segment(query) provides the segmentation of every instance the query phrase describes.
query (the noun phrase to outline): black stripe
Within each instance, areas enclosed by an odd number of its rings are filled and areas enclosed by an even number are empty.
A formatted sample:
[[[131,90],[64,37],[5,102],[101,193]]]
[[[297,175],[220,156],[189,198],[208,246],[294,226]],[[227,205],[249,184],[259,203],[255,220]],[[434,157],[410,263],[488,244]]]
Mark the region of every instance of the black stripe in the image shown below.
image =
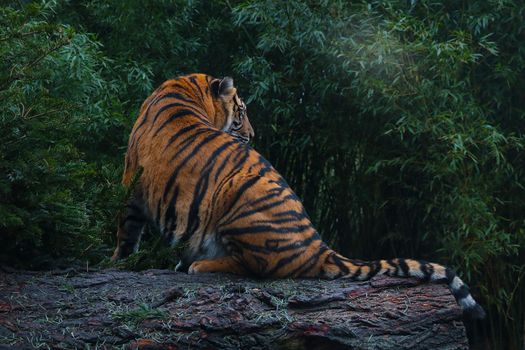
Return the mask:
[[[215,205],[217,202],[217,198],[220,194],[223,198],[224,199],[228,199],[229,197],[228,195],[224,195],[223,188],[229,183],[231,187],[231,180],[237,176],[238,174],[242,172],[242,166],[241,168],[234,171],[230,173],[220,181],[218,185],[215,186],[215,190],[211,201],[212,205]]]
[[[166,86],[165,90],[169,89],[173,90],[178,91],[179,95],[182,91],[182,99],[186,98],[185,102],[186,101],[190,102],[190,101],[195,103],[197,102],[194,98],[193,93],[194,93],[193,89],[190,89],[189,86],[186,81],[181,80],[175,82],[170,85]]]
[[[348,268],[341,260],[336,254],[337,253],[332,253],[331,257],[335,265],[336,264],[339,268],[341,274],[346,275],[349,273],[349,269]]]
[[[398,276],[399,267],[392,261],[394,260],[389,259],[385,261],[389,266],[395,268],[395,270],[392,274],[390,271],[390,269],[384,273],[387,275],[390,276]]]
[[[150,110],[152,107],[161,101],[168,98],[176,98],[183,101],[193,104],[195,104],[195,101],[187,98],[183,95],[179,93],[169,93],[167,94],[159,95],[153,98],[143,115],[144,116],[141,122],[130,137],[131,142],[127,149],[129,149],[133,147],[136,142],[137,144],[140,139],[145,133],[147,131],[143,131],[139,136],[135,137],[136,133],[146,122],[148,118]]]
[[[288,242],[292,239],[288,238],[286,239],[266,239],[265,243],[265,247],[269,250],[275,249],[278,248],[279,244]]]
[[[176,208],[175,206],[178,198],[179,192],[179,186],[176,186],[169,203],[166,208],[163,221],[164,223],[164,228],[166,228],[172,232],[173,228],[176,224],[176,218],[177,220],[176,212]],[[158,218],[159,222],[161,221],[161,218]],[[170,222],[172,223],[168,226],[169,221]]]
[[[192,108],[192,106],[188,105],[178,102],[174,103],[173,103],[165,105],[159,109],[153,118],[150,128],[151,129],[157,120],[160,115],[167,110],[174,107],[184,107],[185,109],[190,108]]]
[[[313,242],[321,239],[318,233],[314,232],[311,236],[302,241],[298,241],[285,246],[274,248],[270,250],[265,246],[261,246],[238,240],[233,241],[231,243],[241,247],[242,250],[247,250],[259,253],[266,254],[272,254],[294,250],[307,247]]]
[[[241,210],[245,207],[252,207],[257,204],[270,198],[275,196],[275,193],[279,194],[283,191],[280,189],[275,189],[275,188],[268,191],[269,195],[244,203],[244,206],[240,206],[238,207],[234,210],[227,211],[226,216],[222,218],[224,219],[222,220],[227,220],[235,215]],[[238,162],[240,163],[244,163],[248,159],[249,153],[248,154],[247,152],[245,157]],[[234,169],[238,168],[242,165],[238,164],[240,165],[234,165]],[[233,175],[237,174],[240,171],[236,171]],[[234,176],[230,176],[230,177],[226,179],[228,180]]]
[[[287,274],[287,277],[298,277],[302,275],[307,271],[313,266],[317,264],[319,260],[319,257],[329,248],[324,244],[322,244],[319,249],[319,251],[315,254],[314,254],[304,262],[298,267]]]
[[[170,117],[162,123],[160,127],[156,130],[153,136],[155,137],[162,129],[170,123],[177,119],[181,118],[188,115],[195,116],[197,115],[192,111],[187,109],[182,109],[180,110],[179,110],[175,113],[170,115]]]
[[[195,188],[193,195],[193,199],[190,205],[188,213],[188,217],[187,221],[188,223],[188,227],[184,235],[192,236],[198,228],[200,224],[199,208],[201,203],[208,188],[209,179],[208,174],[202,174]],[[204,237],[204,234],[201,241],[201,244]]]
[[[370,270],[367,276],[367,279],[369,279],[373,277],[379,273],[381,269],[381,265],[380,261],[374,261],[369,264]]]
[[[469,289],[467,285],[463,284],[459,289],[453,290],[452,291],[453,296],[458,300],[468,297],[470,293]]]
[[[297,222],[297,218],[286,218],[282,219],[278,219],[270,220],[272,219],[266,220],[255,220],[251,221],[251,223],[256,224],[274,224],[274,225],[278,224],[282,224],[293,223]]]
[[[254,254],[253,258],[256,262],[258,266],[257,271],[255,271],[260,273],[258,274],[260,274],[267,269],[268,265],[268,261],[262,257],[255,255]]]
[[[312,242],[320,240],[319,234],[315,231],[311,236],[303,240],[296,240],[291,243],[286,245],[278,246],[279,243],[285,240],[275,239],[269,239],[265,241],[265,246],[269,251],[278,252],[283,252],[291,250],[296,249],[304,248],[310,246]],[[290,239],[286,240],[289,241]]]
[[[177,92],[171,92],[164,95],[162,95],[162,99],[167,98],[175,98],[195,105],[196,101],[190,97],[189,97]],[[154,102],[155,104],[159,102],[160,100]]]
[[[174,161],[177,157],[185,152],[189,147],[194,146],[195,143],[199,140],[199,136],[206,134],[210,134],[210,129],[206,128],[201,128],[199,129],[193,133],[189,134],[186,138],[177,143],[176,148],[176,152],[171,156],[170,161],[170,162]],[[170,145],[167,146],[171,146],[171,143]]]
[[[204,94],[201,88],[200,84],[199,84],[194,76],[191,76],[189,79],[192,84],[195,85],[198,91],[201,101],[203,104],[204,106]]]
[[[242,212],[224,222],[225,223],[221,223],[221,226],[226,225],[232,222],[236,221],[240,219],[245,218],[254,214],[261,213],[267,210],[281,205],[286,202],[290,199],[288,195],[281,200],[276,201],[247,211]],[[243,208],[244,206],[253,208],[253,206],[248,204],[246,204],[239,208]],[[273,223],[276,221],[267,220],[271,223]]]
[[[313,229],[312,225],[300,225],[292,227],[286,227],[276,228],[272,226],[268,225],[262,225],[258,226],[238,227],[219,231],[221,234],[233,236],[236,235],[242,235],[262,233],[263,232],[284,234],[304,232],[307,229]]]
[[[303,252],[297,252],[287,257],[280,259],[274,267],[274,268],[269,271],[268,270],[265,275],[272,276],[280,269],[291,263],[297,259],[302,253]]]
[[[456,275],[455,271],[447,267],[445,271],[446,279],[448,284],[451,284],[453,280],[456,276]]]
[[[266,254],[275,253],[267,250],[266,247],[262,247],[257,245],[245,242],[238,240],[234,241],[232,241],[232,244],[241,247],[240,250],[246,250],[259,253]]]
[[[353,274],[351,277],[352,280],[356,280],[361,276],[362,272],[361,267],[359,267]]]
[[[219,171],[216,171],[214,180],[215,184],[213,194],[210,200],[211,206],[210,212],[215,212],[215,207],[218,203],[216,198],[220,195],[223,195],[222,189],[228,182],[228,180],[234,177],[239,173],[240,173],[241,168],[236,171],[230,172],[228,176],[222,179],[220,183],[216,184],[219,176]],[[229,152],[227,157],[223,160],[221,166],[225,164],[225,160],[228,160],[237,149],[236,149]],[[208,221],[205,226],[205,230],[209,226],[211,219],[211,215]],[[226,198],[228,196],[221,196]]]
[[[234,152],[232,151],[224,158],[221,164],[217,169],[215,174],[214,181],[217,182],[220,175],[224,169]]]
[[[147,121],[149,114],[150,110],[156,103],[164,98],[164,95],[157,95],[152,99],[147,107],[147,108],[143,114],[143,118],[137,128],[137,130],[141,128]]]
[[[195,147],[178,165],[174,170],[171,175],[166,184],[163,196],[163,199],[166,200],[167,196],[177,177],[180,170],[187,162],[191,158],[195,156],[200,150],[203,146],[210,142],[214,139],[220,136],[222,134],[219,132],[213,132],[205,138],[198,143]],[[213,130],[208,130],[211,131]]]
[[[176,133],[170,137],[170,138],[164,149],[165,150],[176,140],[181,136],[186,133],[197,128],[201,128],[203,127],[199,124],[190,124],[190,125],[181,129]],[[195,134],[184,140],[187,140],[192,138],[199,134]],[[202,129],[200,130],[204,132],[207,129]]]
[[[293,210],[289,210],[289,211],[280,212],[276,213],[273,213],[272,216],[276,217],[289,216],[292,218],[301,219],[304,217],[301,213]]]
[[[232,155],[235,154],[235,157],[232,162],[233,164],[240,157],[238,156],[244,155],[246,159],[249,155],[249,153],[245,146],[242,144],[237,143],[237,148],[228,154],[228,156],[223,160],[221,164],[217,169],[214,180],[217,182],[218,178],[224,169]],[[239,166],[240,165],[237,165],[232,168],[235,168]],[[241,150],[245,150],[242,153]]]
[[[181,240],[187,240],[187,238],[192,236],[198,228],[200,224],[199,207],[208,189],[209,180],[210,174],[216,159],[230,146],[236,142],[234,141],[229,141],[224,143],[213,152],[204,163],[205,167],[201,170],[201,175],[196,185],[193,196],[193,199],[188,212],[187,229]],[[202,250],[204,239],[204,234],[199,245],[199,250]]]
[[[262,178],[259,176],[253,176],[253,177],[243,183],[241,187],[236,191],[235,196],[230,202],[230,204],[226,211],[227,212],[231,211],[234,205],[238,205],[240,197],[250,188],[260,180]]]
[[[267,195],[264,196],[260,198],[247,202],[246,205],[250,207],[266,201],[272,198],[278,197],[286,189],[282,188],[273,188],[271,189],[266,191]],[[237,209],[238,213],[239,209]]]
[[[410,276],[409,272],[409,268],[405,260],[406,259],[398,259],[398,262],[400,267],[403,272],[404,276]]]
[[[423,273],[424,275],[423,281],[427,282],[430,280],[433,270],[432,266],[430,265],[425,261],[419,261],[420,265],[420,269]]]
[[[235,143],[234,141],[229,141],[224,143],[213,152],[204,163],[206,166],[201,170],[201,175],[197,183],[194,191],[193,198],[188,215],[188,223],[192,223],[187,233],[187,234],[191,235],[195,232],[198,227],[200,223],[200,218],[198,214],[200,205],[208,189],[210,175],[216,160],[220,155],[223,152],[228,149],[231,145]],[[203,244],[204,234],[201,240],[200,248]]]
[[[177,152],[170,158],[170,162],[174,160],[188,148],[193,145],[195,142],[199,141],[199,142],[192,151],[190,155],[195,155],[204,145],[219,136],[220,136],[220,132],[212,129],[204,128],[199,130],[193,134],[189,135],[187,138],[180,142],[177,146]],[[205,138],[200,141],[197,137],[202,134],[209,134]]]
[[[213,152],[208,158],[206,162],[206,167],[207,167],[206,171],[208,174],[212,170],[216,160],[220,155],[222,153],[226,150],[231,146],[237,142],[233,140],[231,140],[224,143]]]
[[[212,211],[217,202],[217,198],[220,194],[224,200],[229,198],[228,196],[224,196],[223,189],[227,184],[241,172],[244,165],[249,158],[249,154],[248,149],[244,147],[244,152],[241,152],[238,147],[230,153],[238,152],[237,153],[234,159],[238,159],[237,161],[231,168],[236,170],[229,172],[227,176],[222,179],[218,184],[216,184],[214,192],[211,200],[212,206]],[[225,211],[227,213],[231,213],[231,205],[229,210]],[[217,174],[216,176],[215,182],[217,182]],[[238,158],[241,154],[242,158]]]

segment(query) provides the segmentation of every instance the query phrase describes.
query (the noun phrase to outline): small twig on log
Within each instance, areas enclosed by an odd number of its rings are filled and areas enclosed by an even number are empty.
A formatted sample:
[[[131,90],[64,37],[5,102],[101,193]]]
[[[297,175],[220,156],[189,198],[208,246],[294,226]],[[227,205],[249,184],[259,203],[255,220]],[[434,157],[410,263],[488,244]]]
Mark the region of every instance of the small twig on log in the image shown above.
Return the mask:
[[[183,289],[179,287],[174,287],[170,289],[165,293],[164,294],[162,299],[149,305],[152,308],[156,308],[173,301],[183,296],[185,293]]]

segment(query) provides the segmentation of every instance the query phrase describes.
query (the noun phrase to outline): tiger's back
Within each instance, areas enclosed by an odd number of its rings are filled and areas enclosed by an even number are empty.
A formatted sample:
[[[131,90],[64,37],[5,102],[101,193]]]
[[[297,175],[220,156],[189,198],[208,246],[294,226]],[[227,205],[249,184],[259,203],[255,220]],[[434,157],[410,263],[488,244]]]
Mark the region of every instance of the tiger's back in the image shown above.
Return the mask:
[[[181,264],[189,273],[212,272],[224,272],[282,278],[289,277],[347,278],[354,280],[366,280],[377,274],[416,277],[425,280],[448,283],[455,297],[464,310],[478,317],[483,316],[483,311],[470,294],[466,285],[449,269],[441,265],[413,259],[395,259],[366,262],[343,257],[328,247],[322,240],[313,226],[300,201],[279,173],[260,155],[243,141],[254,135],[245,113],[244,105],[238,98],[232,82],[223,82],[204,75],[190,75],[163,84],[145,103],[130,137],[123,183],[128,183],[139,167],[143,169],[134,198],[129,202],[127,215],[122,219],[118,234],[119,242],[113,258],[125,257],[138,248],[142,229],[147,221],[154,222],[172,245],[186,243]]]
[[[121,219],[117,237],[119,241],[113,259],[124,257],[137,250],[143,228],[146,222],[151,222],[157,225],[173,245],[180,239],[183,233],[190,231],[203,231],[194,218],[195,204],[193,205],[190,218],[190,205],[198,179],[198,173],[204,170],[202,166],[206,161],[215,162],[220,155],[216,153],[212,160],[205,156],[206,150],[218,147],[227,152],[234,148],[245,148],[246,139],[254,135],[248,119],[237,113],[245,107],[236,94],[231,77],[220,80],[201,74],[196,74],[165,82],[142,105],[140,114],[132,130],[125,159],[125,169],[122,183],[128,187],[139,170],[142,172],[132,198],[128,204],[128,213]],[[199,198],[207,202],[208,196],[207,190]],[[229,171],[231,165],[225,162],[223,170]],[[241,127],[236,127],[239,117],[243,118]]]

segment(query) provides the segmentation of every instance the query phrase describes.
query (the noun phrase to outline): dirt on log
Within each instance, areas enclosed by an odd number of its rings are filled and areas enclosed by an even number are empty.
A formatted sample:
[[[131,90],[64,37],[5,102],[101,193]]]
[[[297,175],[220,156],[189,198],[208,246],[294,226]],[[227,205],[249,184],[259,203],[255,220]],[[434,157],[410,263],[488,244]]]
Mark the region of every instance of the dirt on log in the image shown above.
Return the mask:
[[[111,349],[115,348],[132,349],[280,349],[469,349],[460,311],[446,285],[422,284],[412,279],[379,277],[367,282],[304,280],[257,280],[217,274],[192,275],[166,270],[152,270],[133,272],[119,270],[30,272],[8,270],[4,268],[0,275],[0,349],[26,349],[38,347],[60,349]]]

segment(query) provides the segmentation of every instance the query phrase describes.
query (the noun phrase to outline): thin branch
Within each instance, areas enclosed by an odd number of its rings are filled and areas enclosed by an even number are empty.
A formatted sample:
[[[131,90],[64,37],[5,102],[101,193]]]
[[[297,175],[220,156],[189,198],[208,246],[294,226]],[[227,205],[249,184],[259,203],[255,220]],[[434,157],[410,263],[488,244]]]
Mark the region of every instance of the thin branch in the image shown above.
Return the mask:
[[[47,31],[43,30],[38,30],[40,31],[33,31],[24,33],[18,32],[12,35],[1,38],[0,37],[0,42],[5,41],[7,41],[14,38],[21,38],[32,35],[37,34],[44,33]]]
[[[33,67],[42,61],[43,59],[72,41],[69,39],[67,39],[59,43],[55,46],[46,51],[38,57],[28,64],[20,69],[18,75],[14,75],[15,66],[13,66],[11,70],[10,75],[0,86],[0,90],[4,90],[7,86],[14,82],[14,81],[22,79],[24,76],[23,72],[28,69]]]

